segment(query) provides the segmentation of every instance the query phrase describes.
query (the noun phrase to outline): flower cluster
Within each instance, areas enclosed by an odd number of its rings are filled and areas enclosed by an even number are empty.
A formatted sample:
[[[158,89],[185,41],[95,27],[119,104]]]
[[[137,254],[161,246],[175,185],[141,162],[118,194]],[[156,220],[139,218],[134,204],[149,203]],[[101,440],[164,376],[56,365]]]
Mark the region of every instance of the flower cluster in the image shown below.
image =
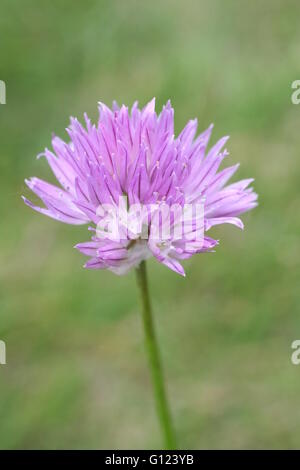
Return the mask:
[[[46,158],[61,187],[55,186],[35,177],[26,180],[26,184],[44,202],[44,207],[37,206],[24,197],[25,203],[39,212],[60,221],[71,224],[93,224],[89,227],[93,234],[90,241],[76,245],[77,250],[90,257],[85,266],[94,269],[108,269],[118,274],[123,274],[143,260],[153,256],[160,262],[184,276],[184,272],[181,261],[197,253],[211,251],[219,242],[205,234],[214,225],[228,223],[244,228],[238,215],[257,206],[257,196],[249,185],[254,180],[246,179],[229,185],[225,185],[237,169],[238,164],[218,171],[221,164],[228,154],[224,146],[229,137],[224,137],[208,150],[207,146],[212,130],[212,125],[197,137],[197,120],[190,120],[178,136],[174,137],[174,111],[169,101],[157,116],[154,98],[141,110],[136,102],[130,110],[124,105],[119,108],[115,103],[112,110],[100,102],[99,108],[100,116],[95,126],[85,114],[85,127],[73,118],[67,131],[70,139],[68,143],[55,136],[52,140],[53,151],[46,149],[42,155]],[[189,216],[188,227],[181,237],[174,236],[174,228],[180,223],[175,209],[169,217],[170,230],[167,238],[158,236],[159,228],[163,223],[162,216],[140,224],[145,237],[137,230],[117,239],[103,236],[103,230],[97,230],[105,215],[103,208],[108,205],[118,207],[120,199],[126,197],[126,211],[130,212],[131,207],[138,204],[148,207],[182,207],[202,204],[201,219],[199,224],[199,211]],[[202,235],[199,240],[198,231],[200,226]]]

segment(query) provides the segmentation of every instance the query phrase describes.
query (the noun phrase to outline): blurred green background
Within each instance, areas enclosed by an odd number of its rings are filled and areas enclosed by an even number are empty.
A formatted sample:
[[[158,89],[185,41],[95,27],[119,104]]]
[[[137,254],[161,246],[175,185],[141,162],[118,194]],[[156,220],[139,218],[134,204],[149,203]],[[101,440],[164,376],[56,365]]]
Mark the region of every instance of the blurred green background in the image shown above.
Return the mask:
[[[134,273],[122,278],[107,272],[82,270],[85,257],[72,248],[75,244],[88,238],[86,228],[63,225],[33,212],[22,203],[21,194],[30,194],[23,182],[26,176],[52,177],[45,162],[34,157],[49,144],[52,131],[64,138],[70,114],[81,118],[85,110],[96,119],[98,101],[132,104],[137,98],[142,105],[156,95],[158,109],[170,97],[175,108],[176,132],[191,118],[198,117],[200,130],[215,122],[214,140],[229,133],[230,164],[242,163],[236,178],[253,176],[261,205],[243,218],[246,226],[244,233],[231,226],[217,227],[212,234],[222,241],[215,254],[200,255],[185,263],[186,280],[152,260],[148,265],[155,316],[178,439],[182,448],[296,448],[300,446],[300,366],[291,365],[291,341],[300,338],[300,252],[299,247],[300,107],[291,104],[291,82],[299,78],[300,33],[298,1],[282,0],[136,1],[2,0],[0,22],[0,79],[7,83],[7,104],[0,106],[1,229],[0,234],[0,338],[7,344],[7,365],[0,367],[0,448],[160,448],[161,442],[149,378]]]

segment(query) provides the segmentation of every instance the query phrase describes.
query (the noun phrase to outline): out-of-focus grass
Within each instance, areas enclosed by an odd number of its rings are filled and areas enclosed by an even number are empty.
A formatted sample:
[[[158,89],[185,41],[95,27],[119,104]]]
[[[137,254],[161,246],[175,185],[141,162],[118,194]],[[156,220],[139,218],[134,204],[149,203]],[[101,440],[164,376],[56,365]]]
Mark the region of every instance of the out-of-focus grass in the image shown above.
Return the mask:
[[[300,107],[290,104],[291,82],[299,77],[300,36],[296,1],[241,2],[237,1],[154,1],[150,3],[134,1],[30,1],[2,0],[0,23],[0,78],[7,84],[7,105],[0,107],[1,230],[0,235],[0,338],[7,343],[7,366],[0,366],[0,448],[157,448],[161,445],[145,358],[134,274],[119,278],[107,272],[89,272],[82,269],[83,257],[72,249],[73,244],[88,239],[87,229],[61,225],[32,212],[21,203],[20,195],[26,191],[22,180],[31,175],[50,176],[46,163],[33,158],[49,143],[52,130],[62,137],[70,115],[81,115],[85,110],[95,118],[97,99],[109,103],[114,99],[130,104],[137,98],[142,104],[156,95],[159,108],[169,97],[174,105],[177,131],[190,118],[198,116],[200,129],[215,121],[214,141],[222,134],[230,134],[230,162],[242,162],[238,177],[256,177],[255,187],[260,196],[260,207],[245,217],[246,231],[241,233],[232,227],[219,228],[213,232],[222,241],[215,254],[200,255],[186,264],[187,278],[183,279],[152,261],[149,267],[155,313],[175,422],[181,447],[196,448],[299,448],[299,369],[290,363],[291,341],[300,337],[299,248]]]

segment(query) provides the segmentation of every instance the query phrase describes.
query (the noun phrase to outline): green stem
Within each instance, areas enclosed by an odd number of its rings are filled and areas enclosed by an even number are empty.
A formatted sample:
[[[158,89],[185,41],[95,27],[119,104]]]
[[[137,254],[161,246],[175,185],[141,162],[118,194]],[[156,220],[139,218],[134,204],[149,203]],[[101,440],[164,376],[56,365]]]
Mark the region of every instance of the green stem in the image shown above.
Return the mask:
[[[175,438],[171,422],[171,418],[164,384],[162,369],[159,351],[154,328],[152,313],[147,280],[146,265],[145,261],[142,261],[136,270],[138,284],[140,289],[142,302],[142,314],[144,327],[146,348],[148,355],[152,378],[158,416],[160,421],[166,449],[176,449]]]

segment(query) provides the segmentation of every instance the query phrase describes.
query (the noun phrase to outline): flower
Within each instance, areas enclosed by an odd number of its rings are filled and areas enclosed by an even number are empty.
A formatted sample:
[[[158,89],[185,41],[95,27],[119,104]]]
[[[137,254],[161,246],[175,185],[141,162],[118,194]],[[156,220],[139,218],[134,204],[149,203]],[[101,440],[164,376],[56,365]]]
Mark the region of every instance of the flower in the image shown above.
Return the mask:
[[[108,269],[118,274],[123,274],[143,260],[153,256],[160,262],[182,275],[184,271],[180,262],[197,253],[211,251],[219,243],[205,234],[212,226],[227,223],[243,228],[242,221],[236,216],[255,207],[257,196],[249,185],[254,179],[247,179],[225,186],[237,169],[236,165],[217,171],[229,152],[223,149],[228,137],[222,138],[207,151],[208,142],[212,131],[212,125],[196,138],[197,120],[190,120],[178,136],[174,137],[174,111],[169,101],[157,116],[154,98],[141,110],[135,102],[130,112],[124,104],[119,108],[115,102],[111,111],[105,104],[99,103],[99,120],[97,125],[92,124],[85,113],[85,128],[73,117],[67,132],[71,141],[67,143],[55,135],[52,140],[53,152],[47,149],[41,155],[45,157],[60,185],[55,186],[35,177],[26,180],[26,184],[42,201],[45,207],[36,206],[23,196],[25,203],[37,211],[62,222],[76,225],[92,223],[89,229],[95,233],[88,242],[77,244],[76,248],[91,259],[84,266],[93,269]],[[107,225],[114,219],[110,207],[116,211],[119,230],[117,237],[112,237]],[[131,209],[136,206],[148,209],[140,218]],[[164,225],[164,220],[168,220],[169,230],[167,236],[161,236],[161,229]],[[182,215],[187,228],[175,236],[175,228],[182,224]],[[164,218],[162,209],[172,209],[176,208]],[[196,205],[203,209],[195,212]],[[191,212],[185,209],[191,207]]]

